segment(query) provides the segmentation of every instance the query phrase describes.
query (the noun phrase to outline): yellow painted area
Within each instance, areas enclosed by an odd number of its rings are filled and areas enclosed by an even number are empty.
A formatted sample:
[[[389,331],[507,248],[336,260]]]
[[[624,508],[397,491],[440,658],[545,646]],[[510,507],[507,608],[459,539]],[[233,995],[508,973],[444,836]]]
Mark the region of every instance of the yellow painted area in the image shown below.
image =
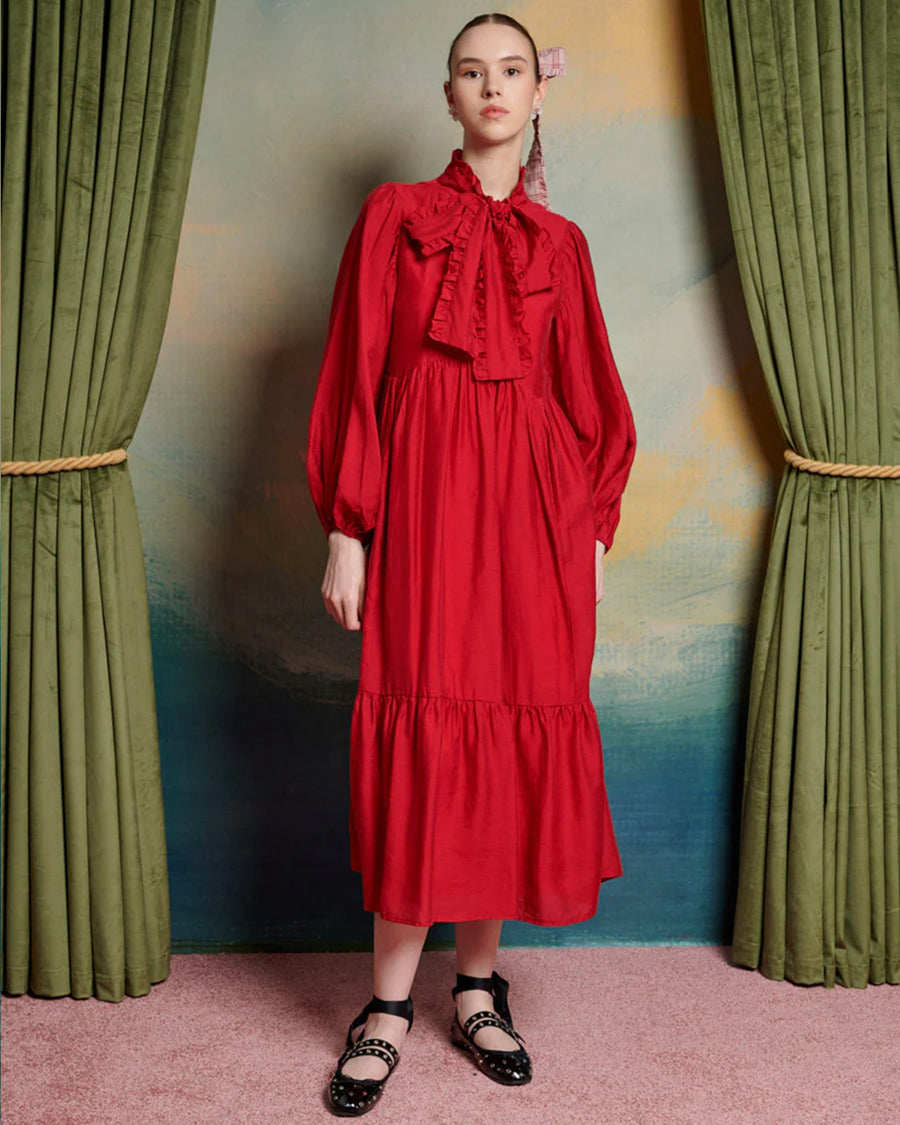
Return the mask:
[[[551,80],[547,104],[548,117],[587,117],[599,124],[608,124],[616,119],[639,116],[683,117],[690,116],[712,117],[699,12],[681,0],[574,0],[558,6],[534,1],[510,6],[507,11],[527,27],[539,48],[562,45],[568,52],[567,76]]]
[[[700,460],[672,456],[650,450],[637,453],[623,502],[622,519],[614,547],[618,559],[646,553],[662,547],[668,538],[670,524],[685,507],[696,500],[703,490],[705,483]]]
[[[770,460],[753,423],[746,395],[736,381],[707,387],[700,402],[693,428],[695,436],[699,443],[721,454],[727,463],[739,468],[745,466],[764,477],[770,470]]]
[[[725,480],[731,493],[735,477],[767,478],[773,471],[769,452],[761,445],[743,393],[736,383],[709,385],[700,402],[685,454],[673,455],[650,450],[637,453],[623,503],[622,524],[616,540],[616,557],[636,556],[662,548],[669,537],[671,526],[677,517],[690,509],[705,512],[722,534],[730,538],[747,538],[749,545],[757,546],[767,519],[767,511],[716,498],[711,487]]]

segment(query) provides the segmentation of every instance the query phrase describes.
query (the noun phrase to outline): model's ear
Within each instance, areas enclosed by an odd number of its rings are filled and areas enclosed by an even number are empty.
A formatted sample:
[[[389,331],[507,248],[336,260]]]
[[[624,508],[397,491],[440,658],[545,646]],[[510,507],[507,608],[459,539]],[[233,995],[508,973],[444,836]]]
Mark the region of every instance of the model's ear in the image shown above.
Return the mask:
[[[535,100],[535,106],[538,107],[542,105],[547,92],[549,80],[548,75],[542,75],[540,80],[536,87]]]

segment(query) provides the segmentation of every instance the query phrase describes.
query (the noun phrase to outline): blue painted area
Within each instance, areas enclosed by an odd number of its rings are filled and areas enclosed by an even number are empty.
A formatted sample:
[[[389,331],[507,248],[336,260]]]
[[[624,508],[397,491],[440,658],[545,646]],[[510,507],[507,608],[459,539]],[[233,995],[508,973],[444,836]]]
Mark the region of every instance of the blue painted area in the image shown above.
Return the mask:
[[[371,916],[362,909],[359,876],[349,868],[347,784],[350,706],[314,702],[284,685],[269,682],[239,660],[218,650],[158,602],[151,609],[169,857],[173,934],[176,949],[263,948],[359,948],[371,939]],[[507,921],[503,944],[547,946],[610,944],[726,943],[730,939],[743,723],[739,702],[747,648],[745,631],[720,626],[697,638],[706,685],[688,685],[680,698],[665,685],[638,705],[613,699],[599,701],[608,788],[626,876],[603,884],[597,915],[587,923],[557,929]],[[452,924],[440,923],[429,932],[429,948],[452,939]]]

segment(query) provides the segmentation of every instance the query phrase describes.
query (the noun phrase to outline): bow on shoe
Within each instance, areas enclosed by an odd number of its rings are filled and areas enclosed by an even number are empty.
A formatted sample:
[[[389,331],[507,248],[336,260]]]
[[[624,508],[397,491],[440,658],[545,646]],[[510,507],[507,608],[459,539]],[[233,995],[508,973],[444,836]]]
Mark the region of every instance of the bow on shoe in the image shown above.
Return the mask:
[[[472,360],[474,378],[481,380],[516,379],[528,374],[532,363],[531,341],[524,326],[524,295],[551,287],[554,283],[551,246],[545,231],[509,199],[499,201],[473,193],[454,205],[426,215],[415,215],[406,220],[406,229],[423,257],[451,248],[440,292],[429,327],[429,338],[467,354]],[[526,249],[526,266],[522,260],[522,247]]]

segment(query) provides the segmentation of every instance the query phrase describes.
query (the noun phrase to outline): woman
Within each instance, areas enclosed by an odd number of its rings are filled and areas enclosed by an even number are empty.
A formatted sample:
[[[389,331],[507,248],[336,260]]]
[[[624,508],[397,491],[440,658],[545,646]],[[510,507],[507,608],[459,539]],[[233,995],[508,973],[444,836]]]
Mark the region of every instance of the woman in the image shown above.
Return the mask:
[[[510,1085],[530,1081],[530,1059],[505,1002],[508,984],[494,969],[504,917],[557,927],[593,917],[601,881],[622,874],[603,781],[600,735],[589,689],[597,604],[635,446],[632,416],[610,351],[585,238],[577,226],[527,198],[521,161],[525,129],[541,109],[547,87],[532,38],[515,19],[495,14],[472,19],[452,43],[445,91],[450,115],[463,126],[463,143],[439,178],[416,184],[384,183],[366,198],[341,262],[309,429],[308,483],[330,546],[322,593],[328,611],[344,629],[362,629],[361,670],[351,729],[351,864],[362,876],[364,907],[374,913],[374,997],[353,1021],[327,1096],[333,1111],[358,1116],[378,1101],[413,1019],[410,990],[430,923],[455,921],[457,979],[451,1037],[491,1079]]]

